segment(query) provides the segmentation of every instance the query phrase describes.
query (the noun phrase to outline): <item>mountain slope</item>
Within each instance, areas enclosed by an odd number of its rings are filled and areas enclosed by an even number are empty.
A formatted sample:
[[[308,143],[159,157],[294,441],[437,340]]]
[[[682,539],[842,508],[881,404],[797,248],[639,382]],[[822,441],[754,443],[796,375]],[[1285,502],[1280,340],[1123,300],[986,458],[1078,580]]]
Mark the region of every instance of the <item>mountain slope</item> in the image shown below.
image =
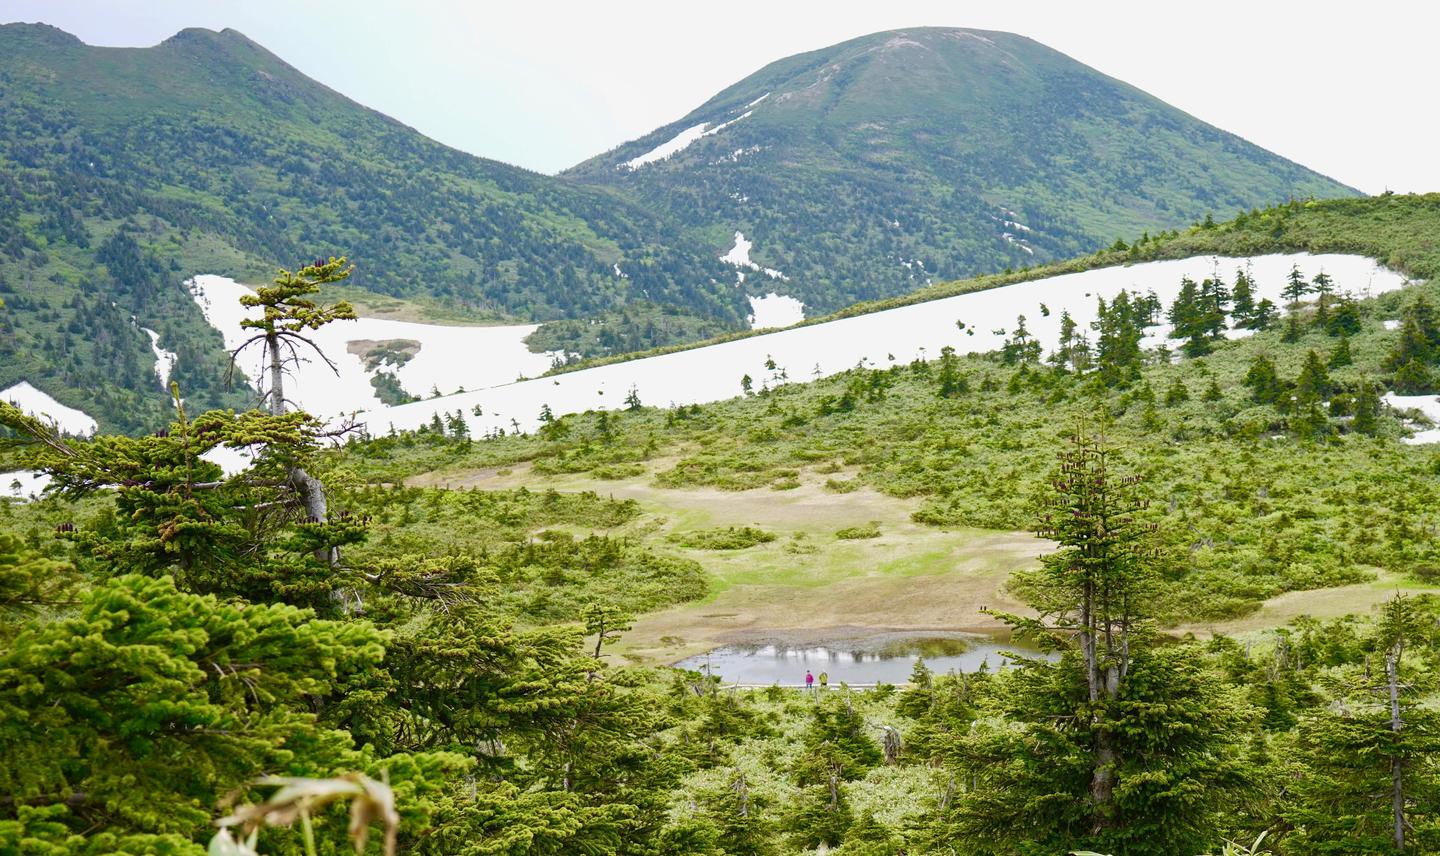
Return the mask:
[[[186,30],[150,49],[95,48],[49,26],[0,25],[0,290],[9,334],[0,343],[0,389],[22,378],[101,418],[107,429],[152,423],[165,398],[149,365],[150,342],[128,316],[160,331],[162,347],[181,352],[179,379],[187,394],[209,404],[229,400],[221,390],[218,340],[179,286],[184,277],[201,271],[265,278],[272,267],[343,251],[358,265],[354,285],[384,295],[426,298],[469,317],[535,320],[597,316],[625,307],[648,320],[651,343],[742,326],[746,303],[708,246],[691,245],[664,220],[605,194],[449,149],[316,83],[238,33]]]
[[[693,235],[725,253],[737,229],[753,244],[752,262],[788,275],[789,282],[751,270],[744,285],[756,294],[775,289],[802,298],[811,311],[832,311],[854,301],[903,293],[927,282],[1072,256],[1135,234],[1187,225],[1211,211],[1226,212],[1298,197],[1354,196],[1353,190],[1239,139],[1022,36],[978,30],[926,28],[879,33],[776,62],[732,86],[683,118],[566,172],[576,182],[605,186],[677,217]]]

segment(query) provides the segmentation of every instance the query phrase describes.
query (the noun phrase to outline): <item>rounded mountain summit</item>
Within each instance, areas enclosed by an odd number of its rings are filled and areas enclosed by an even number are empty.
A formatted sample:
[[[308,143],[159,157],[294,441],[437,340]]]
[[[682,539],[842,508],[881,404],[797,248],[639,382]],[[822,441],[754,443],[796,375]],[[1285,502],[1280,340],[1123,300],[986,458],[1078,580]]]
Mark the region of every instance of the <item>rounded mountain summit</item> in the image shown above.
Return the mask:
[[[772,63],[721,92],[688,115],[561,174],[575,181],[609,186],[677,219],[685,229],[720,246],[738,229],[752,242],[751,260],[789,276],[786,291],[820,312],[912,290],[929,278],[946,279],[1082,254],[1121,237],[1188,225],[1210,212],[1223,215],[1292,198],[1352,196],[1359,192],[1184,113],[1140,90],[1021,35],[972,29],[920,28],[877,33]]]

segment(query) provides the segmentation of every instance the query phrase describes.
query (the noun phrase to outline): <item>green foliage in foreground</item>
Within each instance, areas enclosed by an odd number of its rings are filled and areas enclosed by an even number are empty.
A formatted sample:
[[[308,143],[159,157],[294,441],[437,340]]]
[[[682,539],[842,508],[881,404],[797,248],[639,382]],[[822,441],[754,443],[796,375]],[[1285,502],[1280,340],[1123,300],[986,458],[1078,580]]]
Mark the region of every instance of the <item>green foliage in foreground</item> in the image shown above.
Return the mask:
[[[219,414],[175,425],[170,436],[33,449],[77,499],[108,483],[130,514],[85,499],[64,554],[80,565],[79,593],[44,588],[56,564],[14,538],[0,552],[5,591],[46,593],[14,601],[31,613],[0,646],[0,851],[199,854],[230,791],[253,803],[256,776],[387,775],[396,792],[401,850],[423,854],[801,854],[823,843],[839,854],[1023,856],[1096,846],[1131,856],[1200,852],[1268,829],[1283,856],[1338,852],[1362,838],[1384,853],[1389,781],[1398,762],[1415,846],[1430,841],[1439,726],[1422,702],[1436,692],[1440,608],[1428,600],[1400,601],[1380,620],[1310,621],[1242,643],[1133,637],[1117,694],[1099,706],[1087,694],[1083,652],[1068,646],[1059,660],[1027,660],[1001,672],[935,676],[921,666],[904,691],[731,691],[698,674],[608,666],[602,649],[627,626],[625,598],[640,612],[672,602],[673,581],[645,588],[647,547],[570,549],[634,519],[635,505],[587,494],[362,487],[316,458],[301,421],[258,414],[235,425]],[[233,479],[184,478],[185,449],[203,426],[207,438],[270,436],[259,470]],[[268,456],[304,462],[334,483],[331,523],[270,511],[295,502],[266,475]],[[1372,676],[1376,663],[1393,663],[1405,739],[1398,742]],[[314,819],[318,853],[345,853],[344,812],[327,809]],[[1114,759],[1113,808],[1097,811],[1092,782],[1101,739]],[[1070,595],[1034,580],[1018,588],[1050,615]],[[47,520],[65,501],[57,497],[11,510],[11,523]],[[262,830],[260,853],[300,853],[297,834]],[[449,529],[443,558],[408,551]],[[364,613],[323,594],[339,585],[354,591]],[[337,565],[317,560],[315,544],[343,542]],[[1169,584],[1159,576],[1144,596],[1160,607]],[[187,530],[225,535],[190,542]],[[545,589],[547,607],[526,594]]]

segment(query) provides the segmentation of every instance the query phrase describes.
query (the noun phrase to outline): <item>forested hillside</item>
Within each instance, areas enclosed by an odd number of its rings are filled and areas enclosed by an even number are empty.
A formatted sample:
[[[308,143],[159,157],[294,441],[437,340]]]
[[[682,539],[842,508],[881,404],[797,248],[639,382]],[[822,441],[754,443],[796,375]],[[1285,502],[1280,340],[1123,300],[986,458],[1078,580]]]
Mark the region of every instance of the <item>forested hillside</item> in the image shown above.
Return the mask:
[[[1196,251],[1304,240],[1377,255],[1426,281],[1376,297],[1321,273],[1286,278],[1284,306],[1256,300],[1244,266],[1224,264],[1166,305],[1126,292],[1046,353],[1016,323],[996,353],[899,362],[805,383],[782,367],[730,401],[673,409],[646,408],[637,396],[617,410],[548,417],[538,433],[472,438],[463,422],[341,443],[303,413],[177,413],[163,435],[66,440],[0,404],[18,460],[54,475],[49,496],[0,508],[0,852],[122,854],[228,852],[280,853],[347,853],[354,830],[372,829],[360,851],[435,854],[840,854],[844,856],[1024,856],[1081,851],[1121,855],[1423,853],[1439,849],[1440,619],[1434,445],[1407,442],[1432,426],[1421,412],[1440,379],[1436,197],[1385,198],[1272,208],[1166,239]],[[797,604],[786,623],[855,599],[857,581],[893,627],[906,627],[922,590],[951,627],[1008,627],[1035,652],[1004,669],[945,675],[919,665],[904,686],[748,689],[666,666],[707,623],[720,627],[749,590]],[[926,534],[1026,542],[1042,555],[1015,569],[963,557]],[[339,263],[300,270],[290,292],[267,295],[281,315],[307,311],[295,298],[325,300]],[[222,445],[259,451],[254,468],[229,477],[196,455]],[[883,520],[838,529],[828,514],[852,501],[887,512]],[[704,511],[732,496],[754,523],[715,527]],[[826,577],[816,567],[873,543],[872,559]]]
[[[147,328],[158,332],[158,347],[177,353],[179,377],[198,407],[245,402],[224,386],[225,358],[180,284],[195,273],[229,274],[251,283],[268,280],[274,267],[343,252],[357,264],[349,293],[363,311],[390,311],[454,321],[551,321],[531,340],[532,348],[601,357],[745,330],[749,297],[776,290],[802,298],[813,316],[863,299],[903,294],[936,281],[1072,256],[1128,235],[1179,227],[1217,212],[1295,197],[1346,195],[1352,191],[1219,131],[1030,41],[1005,34],[935,30],[883,34],[781,61],[728,89],[689,117],[556,178],[451,150],[320,85],[235,31],[186,30],[149,49],[93,47],[44,24],[0,26],[0,297],[6,301],[0,345],[0,389],[24,379],[117,430],[153,429],[163,422],[168,399],[155,372]],[[743,114],[744,119],[633,169],[616,169],[686,129],[717,127]],[[739,229],[755,243],[749,266],[721,261]]]
[[[664,220],[604,194],[447,148],[314,82],[238,33],[188,30],[145,50],[93,47],[49,26],[0,25],[0,290],[9,334],[0,340],[0,388],[25,378],[65,403],[93,412],[108,426],[129,429],[157,424],[166,400],[150,368],[149,342],[129,317],[160,332],[162,347],[180,352],[179,366],[189,390],[211,404],[236,401],[221,393],[219,337],[207,329],[179,283],[195,273],[229,273],[251,281],[268,279],[274,267],[345,251],[357,265],[354,286],[376,294],[418,299],[432,310],[471,320],[590,317],[626,307],[646,334],[641,346],[694,338],[743,325],[744,296],[715,283],[729,274],[708,247],[690,243]]]
[[[754,245],[743,285],[755,293],[777,290],[803,299],[809,315],[832,312],[855,302],[903,294],[929,283],[1068,258],[1130,236],[1187,226],[1206,217],[1298,198],[1351,196],[1355,191],[1177,110],[1153,97],[1022,36],[982,30],[920,28],[878,33],[778,61],[732,85],[681,119],[565,172],[577,181],[609,187],[673,216],[691,234],[725,251],[739,229]]]

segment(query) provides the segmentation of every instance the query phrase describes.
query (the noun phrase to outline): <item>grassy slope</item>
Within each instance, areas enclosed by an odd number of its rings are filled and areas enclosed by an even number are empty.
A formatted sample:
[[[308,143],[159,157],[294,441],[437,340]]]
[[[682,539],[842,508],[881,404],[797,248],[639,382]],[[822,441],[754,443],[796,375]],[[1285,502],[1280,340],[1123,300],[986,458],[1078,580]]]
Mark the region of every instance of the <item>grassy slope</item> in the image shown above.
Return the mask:
[[[1109,419],[1108,433],[1124,448],[1127,467],[1146,476],[1168,549],[1164,568],[1176,587],[1175,621],[1242,630],[1308,610],[1311,599],[1285,593],[1352,585],[1313,600],[1316,611],[1367,607],[1393,585],[1431,579],[1440,562],[1431,534],[1436,526],[1435,451],[1398,442],[1407,428],[1393,415],[1384,418],[1377,439],[1342,433],[1327,441],[1311,443],[1286,432],[1284,415],[1250,402],[1242,380],[1254,356],[1271,355],[1285,378],[1293,380],[1308,349],[1328,356],[1339,341],[1312,328],[1299,343],[1285,344],[1276,330],[1219,346],[1213,355],[1173,366],[1151,364],[1135,388],[1105,391],[1043,370],[1024,376],[983,356],[959,362],[972,391],[956,399],[939,398],[932,366],[897,367],[887,372],[859,372],[676,414],[648,410],[611,417],[603,428],[595,415],[572,417],[564,440],[513,437],[462,446],[420,436],[380,441],[350,462],[375,478],[397,479],[424,472],[427,484],[469,479],[483,483],[610,487],[651,500],[654,513],[705,522],[716,492],[732,491],[740,517],[784,532],[775,499],[797,491],[797,504],[828,490],[835,503],[817,507],[806,530],[834,543],[831,517],[855,497],[857,517],[924,524],[937,535],[968,527],[1005,531],[1028,528],[1056,447],[1076,417]],[[1363,251],[1422,276],[1434,271],[1436,199],[1399,197],[1283,209],[1182,236],[1154,252],[1308,249]],[[1379,365],[1397,334],[1383,327],[1420,293],[1440,300],[1436,287],[1424,285],[1362,303],[1364,329],[1349,341],[1356,364],[1331,372],[1340,385],[1352,388],[1364,378],[1385,379]],[[747,559],[706,560],[719,601],[738,580],[770,579],[777,587],[752,593],[760,603],[796,582],[804,567],[787,558],[783,541],[747,550]],[[927,537],[904,528],[910,546],[892,593],[906,590],[905,574],[933,560]],[[837,551],[832,584],[853,581],[878,565],[871,556],[857,566]],[[655,627],[673,629],[706,614],[694,609],[652,619]],[[1166,406],[1165,393],[1177,380],[1186,386],[1190,400]],[[858,390],[853,411],[831,412],[847,389]],[[858,511],[880,500],[871,491],[891,497],[889,511]],[[1202,400],[1211,378],[1223,392],[1219,401]],[[702,633],[715,635],[723,622],[699,622]],[[778,627],[795,618],[780,608],[772,620]],[[875,401],[865,395],[878,378],[884,390]],[[977,600],[956,600],[956,612],[967,613]]]

